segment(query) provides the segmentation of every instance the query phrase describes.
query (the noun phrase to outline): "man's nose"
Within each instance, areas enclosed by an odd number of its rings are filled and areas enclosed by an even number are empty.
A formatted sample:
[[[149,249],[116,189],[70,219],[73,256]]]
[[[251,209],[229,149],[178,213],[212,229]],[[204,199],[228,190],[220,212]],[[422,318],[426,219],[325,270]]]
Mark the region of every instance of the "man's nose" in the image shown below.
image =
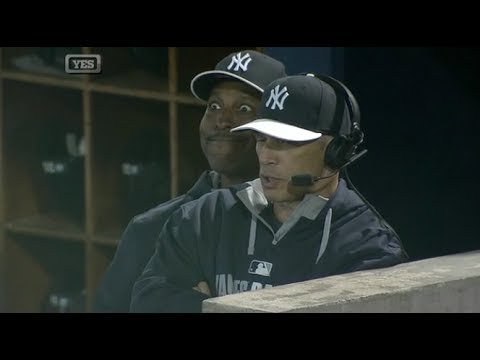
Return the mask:
[[[264,165],[273,165],[277,163],[277,161],[276,152],[267,146],[262,146],[261,148],[257,148],[257,155],[259,160],[259,164]]]
[[[219,129],[230,129],[234,127],[234,122],[235,120],[233,111],[229,110],[223,110],[219,115],[216,120],[216,127]]]

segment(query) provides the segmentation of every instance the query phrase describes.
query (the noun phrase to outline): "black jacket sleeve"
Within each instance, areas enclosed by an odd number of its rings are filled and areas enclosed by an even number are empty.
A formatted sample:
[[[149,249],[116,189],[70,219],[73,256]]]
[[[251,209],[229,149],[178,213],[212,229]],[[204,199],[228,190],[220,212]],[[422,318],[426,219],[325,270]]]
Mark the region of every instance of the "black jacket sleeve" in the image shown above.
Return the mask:
[[[156,232],[141,223],[136,223],[134,218],[128,225],[121,238],[113,259],[106,271],[96,294],[93,305],[93,312],[129,312],[132,287],[135,281],[141,274],[146,264],[152,255],[155,249],[155,242],[160,228]]]
[[[95,297],[93,307],[93,312],[128,312],[130,305],[133,285],[144,269],[155,250],[156,243],[159,234],[168,218],[174,211],[179,209],[182,204],[191,200],[188,196],[180,196],[135,217],[131,220],[123,233],[117,248],[115,254],[104,275]]]
[[[157,249],[134,286],[132,293],[132,299],[130,307],[130,312],[201,312],[202,301],[208,297],[193,289],[200,281],[206,281],[200,262],[199,245],[201,230],[201,222],[198,215],[199,207],[195,207],[195,201],[184,206],[173,214],[166,223],[161,233]]]
[[[408,257],[399,239],[393,233],[386,229],[378,229],[369,231],[361,243],[350,249],[340,266],[338,273],[347,273],[357,271],[390,267],[407,261]]]

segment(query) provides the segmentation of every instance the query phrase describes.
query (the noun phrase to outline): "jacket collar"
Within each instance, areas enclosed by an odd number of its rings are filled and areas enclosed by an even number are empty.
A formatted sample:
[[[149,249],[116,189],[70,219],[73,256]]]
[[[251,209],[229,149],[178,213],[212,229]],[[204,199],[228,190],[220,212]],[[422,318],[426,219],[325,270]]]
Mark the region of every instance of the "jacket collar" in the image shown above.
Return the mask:
[[[218,188],[219,182],[218,183],[219,176],[217,172],[213,171],[204,171],[196,182],[192,187],[186,194],[194,198],[198,198],[203,195],[213,190]]]
[[[258,216],[261,211],[269,204],[263,192],[260,179],[256,179],[247,183],[248,186],[238,191],[237,196],[248,209],[254,214]],[[307,194],[302,201],[297,207],[292,214],[293,218],[297,219],[303,216],[311,220],[315,219],[327,203],[328,199],[319,196],[314,194]]]

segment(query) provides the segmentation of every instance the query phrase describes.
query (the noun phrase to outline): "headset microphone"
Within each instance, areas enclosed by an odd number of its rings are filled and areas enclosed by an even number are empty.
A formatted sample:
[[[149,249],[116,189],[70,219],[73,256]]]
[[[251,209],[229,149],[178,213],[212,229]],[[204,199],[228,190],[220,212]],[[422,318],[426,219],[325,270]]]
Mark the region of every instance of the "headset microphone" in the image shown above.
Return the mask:
[[[323,179],[329,178],[337,174],[338,173],[337,171],[332,174],[328,176],[324,177],[318,177],[311,174],[305,174],[295,175],[291,177],[290,182],[293,186],[306,187],[312,186],[316,182]]]
[[[367,149],[364,149],[357,154],[356,154],[346,163],[339,169],[332,174],[328,175],[329,176],[321,177],[315,176],[311,174],[303,174],[295,175],[291,177],[290,181],[293,186],[306,187],[312,186],[316,182],[323,179],[329,178],[337,174],[341,170],[367,153]]]

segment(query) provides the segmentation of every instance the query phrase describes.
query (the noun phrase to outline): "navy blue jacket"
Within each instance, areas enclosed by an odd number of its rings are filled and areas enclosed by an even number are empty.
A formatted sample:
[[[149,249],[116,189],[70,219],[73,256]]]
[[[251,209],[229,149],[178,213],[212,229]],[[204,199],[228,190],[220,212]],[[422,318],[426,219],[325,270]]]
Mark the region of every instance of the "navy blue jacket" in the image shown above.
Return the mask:
[[[170,217],[160,235],[159,247],[134,286],[132,297],[131,312],[201,312],[201,302],[208,297],[192,289],[201,281],[207,281],[213,297],[228,294],[259,289],[354,271],[392,266],[407,261],[407,256],[399,238],[361,199],[356,193],[348,188],[344,180],[340,180],[337,190],[329,200],[315,195],[307,195],[284,224],[278,228],[272,228],[272,215],[268,216],[269,206],[264,196],[259,179],[253,182],[213,192],[183,206]]]
[[[186,194],[173,199],[133,218],[128,225],[123,234],[113,259],[104,275],[94,301],[93,312],[129,312],[132,287],[135,281],[141,274],[145,266],[155,251],[155,243],[162,228],[169,216],[182,205],[200,197],[214,189],[209,171],[205,171],[190,190]]]

